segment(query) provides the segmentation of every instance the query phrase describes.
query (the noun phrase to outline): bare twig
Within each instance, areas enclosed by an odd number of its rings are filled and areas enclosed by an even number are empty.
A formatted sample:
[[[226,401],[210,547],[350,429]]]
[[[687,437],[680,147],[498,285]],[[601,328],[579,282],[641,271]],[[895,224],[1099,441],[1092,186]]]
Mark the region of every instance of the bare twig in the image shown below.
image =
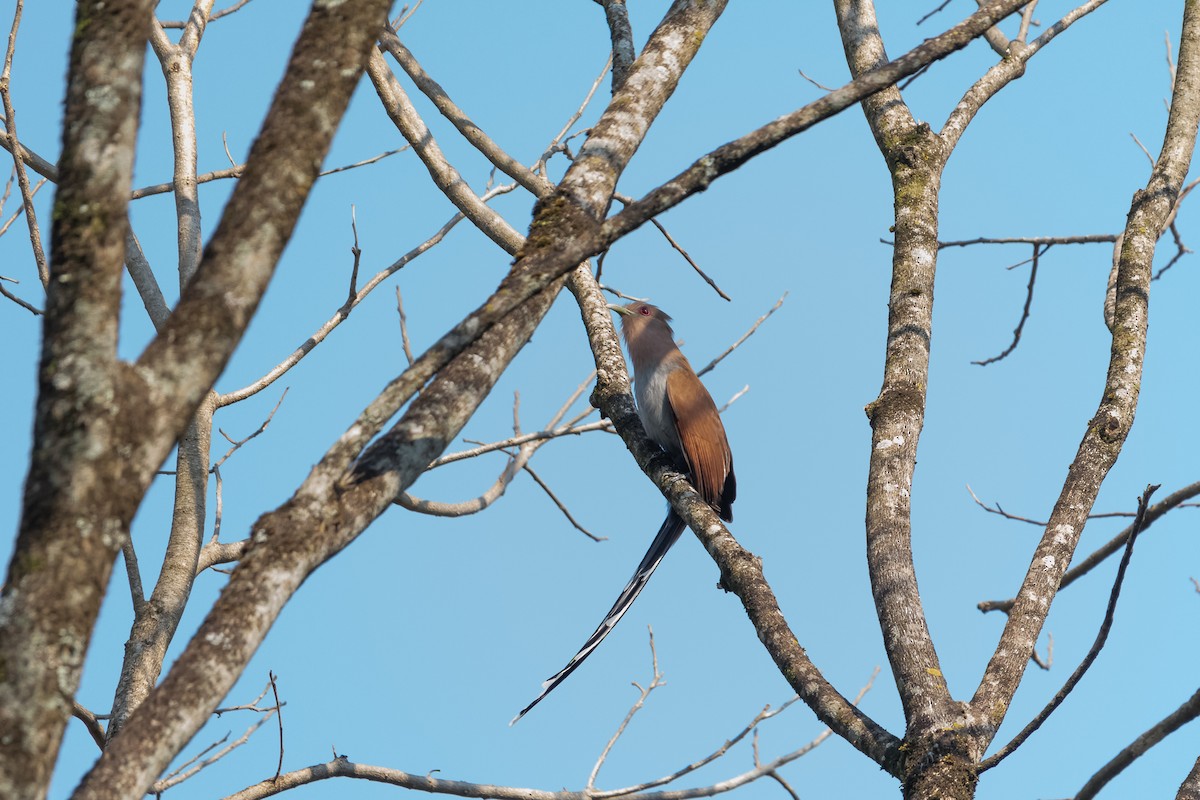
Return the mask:
[[[799,75],[811,84],[824,91],[833,91],[834,88],[823,85],[808,75],[802,70],[798,70]]]
[[[652,627],[648,626],[649,646],[652,663],[652,681],[644,688],[634,681],[633,686],[639,690],[640,694],[638,698],[631,707],[613,735],[607,742],[593,767],[587,782],[586,791],[590,793],[594,790],[596,778],[613,746],[623,733],[634,716],[644,705],[651,692],[665,684],[659,668]]]
[[[946,8],[950,4],[951,0],[943,0],[943,2],[917,20],[915,24],[920,25]]]
[[[1154,157],[1150,152],[1134,133],[1130,132],[1130,136],[1135,143],[1141,150],[1148,159],[1152,168],[1154,165]]]
[[[539,475],[526,463],[523,468],[552,501],[571,524],[575,528],[595,542],[606,541],[608,537],[599,536],[590,532],[575,519],[568,509]]]
[[[759,327],[764,322],[780,308],[789,293],[785,292],[768,311],[758,318],[752,326],[735,342],[701,369],[697,371],[697,376],[703,376],[712,370],[723,360],[754,334]]]
[[[406,5],[402,7],[400,13],[395,20],[392,21],[391,26],[394,29],[399,29],[409,20],[421,5],[424,0],[418,0],[410,7]]]
[[[25,205],[21,204],[0,227],[0,236],[3,236],[15,222],[19,218],[25,213]],[[33,187],[31,193],[31,197],[35,197],[38,192],[49,180],[43,177]],[[6,183],[5,195],[4,199],[0,204],[1,207],[7,200],[9,189],[9,183]],[[15,166],[13,171],[15,174]]]
[[[569,131],[581,117],[597,91],[612,64],[611,52],[609,57],[581,104],[571,116],[534,164],[532,170],[544,177],[548,160],[557,152],[561,152],[564,139]]]
[[[1064,574],[1059,587],[1060,591],[1087,573],[1126,544],[1133,531],[1133,525],[1124,529],[1109,541],[1078,563]],[[1200,494],[1200,482],[1195,482],[1169,495],[1149,509],[1145,515],[1140,529],[1143,533],[1158,519],[1174,508],[1189,506],[1185,501]],[[978,604],[976,608],[985,613],[998,610],[1007,613],[1012,607],[1015,601],[1010,599],[1003,601],[984,601]],[[1108,514],[1099,516],[1117,516],[1117,514]],[[1009,518],[1020,519],[1006,514]]]
[[[32,315],[41,316],[44,312],[26,301],[9,292],[0,281],[0,295],[1,295],[29,311]]]
[[[149,791],[152,794],[159,794],[189,779],[226,756],[232,751],[246,743],[253,734],[274,715],[278,713],[278,709],[272,709],[265,712],[261,717],[248,727],[240,737],[219,750],[217,748],[229,741],[229,733],[203,750],[199,754],[183,764],[176,770],[153,784]],[[214,754],[206,758],[203,756],[215,750]]]
[[[320,178],[343,172],[370,165],[378,162],[393,155],[409,150],[412,145],[406,144],[404,146],[383,152],[375,156],[349,164],[329,169],[319,173]]]
[[[21,149],[18,141],[14,107],[11,100],[10,85],[12,64],[15,51],[15,44],[23,9],[23,0],[16,0],[12,25],[9,34],[3,69],[0,73],[0,100],[3,104],[5,119],[5,135],[9,144],[9,150],[13,154],[18,183],[21,192],[31,243],[39,277],[44,287],[48,286],[50,277],[48,265],[41,241],[41,235],[33,202],[33,198],[23,160],[19,154]]]
[[[353,238],[353,243],[351,249],[351,253],[353,257],[351,278],[346,303],[352,303],[357,293],[357,281],[360,264],[361,252],[359,244],[356,221],[356,210],[354,204],[351,204],[351,223]]]
[[[284,389],[275,405],[261,424],[254,432],[239,440],[234,440],[222,429],[218,429],[221,434],[231,445],[230,449],[214,464],[212,470],[214,471],[222,465],[239,449],[253,439],[265,432],[286,396],[289,387]]]
[[[218,396],[217,406],[222,407],[244,399],[266,388],[297,364],[347,318],[352,311],[383,281],[434,246],[441,242],[445,237],[465,217],[461,212],[456,214],[434,234],[370,279],[358,292],[352,300],[343,304],[326,323],[308,337],[303,343],[278,365],[256,381],[240,389]],[[512,191],[515,187],[514,183],[493,188],[480,198],[485,203],[496,196]]]
[[[278,780],[282,770],[282,764],[284,753],[284,735],[281,710],[281,705],[278,694],[277,683],[277,676],[271,671],[269,671],[269,680],[275,703],[276,718],[278,722],[279,740],[279,757],[274,780]]]
[[[268,779],[229,796],[225,800],[260,800],[303,785],[338,777],[368,780],[423,791],[467,797],[486,797],[501,800],[580,800],[584,793],[566,790],[558,792],[519,787],[478,784],[425,775],[417,775],[389,768],[351,762],[346,756],[335,754],[333,760],[281,775],[278,780]],[[665,792],[631,792],[626,789],[607,792],[587,793],[594,800],[620,796],[625,800],[684,800],[714,796],[731,791],[775,772],[784,765],[810,752],[831,734],[828,729],[814,740],[795,751],[732,778],[703,787]],[[870,687],[870,681],[860,692],[854,703],[858,702]],[[662,785],[657,781],[646,785]],[[769,713],[777,714],[781,709]]]
[[[1047,655],[1044,662],[1034,648],[1031,653],[1031,660],[1040,668],[1046,671],[1050,670],[1053,664],[1053,650],[1054,642],[1052,633],[1048,633]]]
[[[217,20],[236,12],[248,4],[252,0],[238,0],[234,4],[220,11],[212,13],[208,18],[208,23]],[[173,20],[158,23],[162,28],[169,29],[181,29],[187,27],[188,20]]]
[[[710,285],[719,296],[727,301],[731,301],[731,297],[724,292],[709,275],[702,270],[699,266],[675,239],[670,234],[662,224],[656,218],[651,220],[652,223],[667,240],[672,247],[679,253],[703,280]]]
[[[1005,358],[1015,350],[1019,343],[1024,325],[1029,318],[1036,280],[1040,255],[1048,250],[1051,245],[1046,245],[1044,250],[1042,245],[1034,244],[1033,248],[1032,263],[1026,298],[1021,317],[1013,333],[1013,339],[1010,345],[998,355],[979,361],[973,361],[972,364],[984,366],[997,362]]]
[[[407,327],[407,317],[403,305],[401,290],[398,284],[395,288],[397,310],[400,328],[402,347],[407,362],[410,367],[414,361],[414,355],[412,349]]]
[[[98,717],[76,700],[72,698],[72,715],[83,723],[89,734],[100,750],[105,748],[105,730]]]
[[[742,389],[738,391],[722,406],[718,409],[718,413],[723,413],[734,403],[749,391],[749,385],[745,385]]]

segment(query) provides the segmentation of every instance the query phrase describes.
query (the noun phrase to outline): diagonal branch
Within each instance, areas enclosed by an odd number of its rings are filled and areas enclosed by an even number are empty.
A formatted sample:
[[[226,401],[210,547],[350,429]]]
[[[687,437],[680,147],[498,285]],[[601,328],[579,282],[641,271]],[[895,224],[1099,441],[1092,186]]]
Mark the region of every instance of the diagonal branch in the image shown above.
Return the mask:
[[[1133,532],[1132,524],[1078,563],[1065,573],[1059,586],[1059,592],[1090,571],[1124,546]],[[1174,492],[1149,508],[1142,524],[1142,531],[1146,530],[1157,520],[1173,509],[1179,507],[1192,498],[1200,494],[1200,482],[1195,482]],[[1007,612],[1015,605],[1015,599],[1000,601],[982,601],[976,606],[983,613],[997,610]],[[1047,523],[1038,523],[1041,528]]]
[[[896,774],[901,742],[841,695],[813,664],[791,630],[764,575],[761,560],[743,548],[658,447],[647,438],[634,408],[628,375],[605,300],[589,271],[579,268],[567,283],[580,306],[596,364],[598,380],[592,401],[612,422],[637,462],[699,538],[721,570],[721,587],[738,595],[760,639],[793,689],[823,722],[890,773]]]
[[[998,727],[1006,713],[1065,572],[1102,483],[1116,459],[1134,420],[1140,387],[1148,321],[1148,300],[1155,244],[1178,195],[1191,162],[1200,116],[1200,5],[1189,3],[1184,10],[1178,76],[1161,153],[1145,189],[1134,194],[1124,235],[1118,272],[1112,344],[1105,390],[1096,412],[1088,423],[1079,448],[994,653],[971,703],[971,708]]]
[[[1051,700],[1008,744],[979,764],[978,772],[991,769],[1007,757],[1025,742],[1049,717],[1062,703],[1079,682],[1098,656],[1106,641],[1113,622],[1116,606],[1137,537],[1145,524],[1150,496],[1158,489],[1159,485],[1149,485],[1143,492],[1138,501],[1137,517],[1133,525],[1111,590],[1104,617],[1093,644],[1079,665]]]
[[[897,81],[964,47],[995,23],[1023,5],[1026,0],[993,0],[962,22],[940,35],[928,40],[904,55],[856,77],[850,83],[799,109],[777,119],[703,156],[684,171],[623,210],[605,223],[603,230],[604,241],[609,244],[690,196],[707,189],[715,179],[736,169],[750,159],[893,84]]]
[[[1100,790],[1149,749],[1183,726],[1200,716],[1200,689],[1176,709],[1135,739],[1095,773],[1081,788],[1072,800],[1090,800],[1098,794]],[[1178,800],[1194,800],[1200,796],[1200,759],[1177,796]],[[1192,794],[1185,794],[1184,789],[1189,789]]]

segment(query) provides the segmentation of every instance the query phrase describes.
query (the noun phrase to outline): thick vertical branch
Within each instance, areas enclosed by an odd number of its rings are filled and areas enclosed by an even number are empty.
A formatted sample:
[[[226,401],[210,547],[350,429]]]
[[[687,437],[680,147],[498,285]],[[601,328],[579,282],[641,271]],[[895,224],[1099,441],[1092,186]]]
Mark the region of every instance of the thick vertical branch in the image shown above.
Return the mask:
[[[116,352],[125,225],[140,104],[145,35],[155,0],[80,1],[69,67],[63,143],[51,241],[52,261],[44,326],[32,460],[26,484],[18,537],[0,602],[0,797],[31,798],[44,796],[94,624],[116,554],[120,551],[136,503],[105,481],[127,431],[121,431],[114,404],[117,381]]]
[[[213,5],[213,0],[197,0],[189,19],[184,38],[179,45],[171,43],[161,25],[156,22],[151,25],[150,43],[161,65],[166,86],[174,157],[174,194],[176,206],[180,288],[186,287],[199,265],[202,251],[201,224],[197,179],[197,147],[193,96],[192,65],[201,32]]]
[[[1134,420],[1140,387],[1146,339],[1151,268],[1157,239],[1169,215],[1191,162],[1200,115],[1200,2],[1189,0],[1185,6],[1177,77],[1163,146],[1146,188],[1134,194],[1126,225],[1116,281],[1116,301],[1110,358],[1103,396],[1087,428],[1000,639],[970,706],[989,721],[992,733],[1000,725],[1009,706],[1103,480],[1119,454]]]
[[[201,404],[179,441],[176,457],[176,487],[171,529],[161,573],[148,602],[136,614],[117,687],[106,737],[110,741],[120,732],[129,714],[143,701],[157,681],[168,648],[185,609],[196,572],[206,515],[208,465],[214,404],[211,392],[206,402]],[[170,42],[160,23],[151,24],[150,42],[162,68],[166,84],[174,158],[174,194],[176,203],[179,283],[182,290],[192,278],[201,260],[201,221],[197,179],[197,146],[191,65],[214,0],[197,0],[179,46]],[[166,321],[155,320],[157,329]]]
[[[957,715],[945,682],[920,601],[911,545],[911,492],[918,443],[924,419],[932,329],[934,278],[936,269],[939,189],[946,153],[939,138],[924,124],[917,125],[897,89],[890,87],[862,101],[868,123],[891,172],[895,202],[895,238],[883,383],[879,396],[866,409],[872,428],[866,511],[867,559],[877,614],[910,731],[926,732],[947,727]],[[837,0],[835,7],[849,66],[856,77],[888,61],[870,0]]]

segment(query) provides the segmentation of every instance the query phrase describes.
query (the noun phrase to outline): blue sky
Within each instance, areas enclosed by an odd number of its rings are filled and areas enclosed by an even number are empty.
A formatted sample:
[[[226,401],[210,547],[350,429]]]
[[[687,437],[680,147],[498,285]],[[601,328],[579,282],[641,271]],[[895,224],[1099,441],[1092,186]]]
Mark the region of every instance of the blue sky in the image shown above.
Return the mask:
[[[226,703],[249,702],[274,670],[285,702],[286,770],[329,760],[334,748],[354,760],[454,779],[546,789],[582,787],[597,755],[651,673],[645,626],[653,624],[664,685],[610,755],[598,785],[611,789],[664,775],[712,751],[763,708],[791,696],[705,552],[686,534],[618,629],[577,673],[512,730],[506,722],[571,655],[620,590],[661,520],[664,502],[613,436],[592,434],[546,445],[532,463],[579,520],[607,541],[585,540],[526,476],[486,513],[449,521],[392,510],[301,587]],[[663,217],[663,224],[734,300],[718,299],[650,226],[619,243],[605,260],[604,282],[664,306],[697,367],[722,351],[787,291],[784,307],[705,380],[719,404],[750,385],[725,416],[740,480],[734,534],[759,557],[799,640],[828,678],[849,696],[884,666],[862,708],[895,734],[904,728],[867,586],[862,515],[870,431],[862,410],[880,388],[889,272],[890,180],[860,111],[855,107],[760,157]],[[1109,342],[1101,313],[1110,246],[1056,247],[1043,258],[1031,315],[1016,353],[987,369],[970,364],[1006,348],[1026,295],[1028,247],[975,247],[940,254],[928,411],[913,490],[915,556],[925,609],[952,692],[969,700],[1004,621],[974,604],[1012,596],[1028,563],[1039,529],[982,513],[964,486],[1015,513],[1045,519],[1101,392]],[[1181,3],[1110,3],[1049,45],[972,123],[943,180],[941,238],[1117,233],[1150,164],[1129,134],[1156,152],[1166,119],[1165,33],[1177,44]],[[287,378],[215,420],[235,439],[251,433],[290,386],[270,428],[224,465],[223,539],[241,538],[255,518],[281,504],[363,405],[403,367],[393,292],[401,287],[414,346],[420,351],[484,298],[504,274],[510,259],[465,224],[383,286]],[[978,797],[1067,797],[1118,750],[1196,691],[1196,509],[1179,509],[1139,540],[1110,643],[1074,695],[1020,751],[983,779]],[[522,162],[531,163],[577,107],[604,63],[609,43],[602,12],[593,2],[426,0],[401,33],[406,45],[477,123]],[[639,197],[712,148],[820,96],[798,70],[831,87],[849,79],[829,4],[731,3],[621,182],[620,192]],[[325,321],[344,300],[351,264],[350,206],[354,205],[365,274],[373,274],[432,233],[454,213],[411,152],[319,181],[251,331],[216,388],[236,390],[270,369]],[[1194,416],[1200,285],[1193,256],[1156,283],[1138,421],[1095,509],[1129,511],[1146,483],[1162,483],[1160,497],[1199,478]],[[228,166],[221,136],[239,161],[249,149],[306,8],[293,0],[257,0],[208,28],[195,65],[201,172]],[[571,297],[564,295],[462,436],[490,441],[510,435],[515,391],[526,431],[540,427],[590,371],[591,359]],[[55,159],[71,20],[68,3],[27,3],[12,75],[20,137],[43,156]],[[32,316],[8,302],[0,306],[5,382],[0,522],[15,532],[30,434],[39,328]],[[1029,672],[997,741],[1003,743],[1055,692],[1092,642],[1116,567],[1114,560],[1060,595],[1046,627],[1054,636],[1054,669]],[[893,796],[896,782],[834,738],[783,772],[802,797]],[[131,615],[119,568],[95,635],[79,698],[94,711],[109,706]],[[915,115],[936,127],[996,55],[979,41],[921,76],[904,94]],[[234,754],[170,793],[178,798],[222,796],[274,773],[279,744],[272,722]],[[1199,751],[1195,728],[1184,728],[1107,788],[1111,797],[1172,796]],[[333,168],[403,144],[364,80],[326,163]],[[170,135],[159,66],[149,57],[137,185],[170,179]],[[173,202],[163,194],[134,204],[132,221],[170,301],[176,296]],[[976,4],[959,0],[918,28],[925,5],[881,3],[881,27],[893,58],[969,13]],[[423,475],[413,494],[453,502],[481,493],[505,465],[495,454]],[[165,543],[172,487],[166,478],[155,485],[135,520],[134,539],[147,574]],[[760,729],[763,758],[794,750],[822,729],[800,704]],[[0,240],[0,274],[22,281],[10,290],[42,304],[22,220]],[[97,754],[81,726],[71,722],[51,797],[65,797]],[[479,190],[490,166],[414,97],[452,163]],[[131,286],[122,320],[121,355],[134,358],[153,332]],[[398,790],[345,780],[298,789],[295,797],[382,797]],[[176,652],[226,579],[211,572],[199,578]],[[745,744],[693,777],[699,786],[748,770],[753,757]],[[236,714],[212,721],[189,746],[188,754],[251,722]],[[519,231],[528,225],[531,199],[517,190],[494,204]],[[205,234],[216,226],[230,183],[201,187]],[[668,3],[630,3],[639,46]],[[1084,532],[1081,555],[1113,536],[1125,522],[1098,519]],[[1189,205],[1178,221],[1186,243],[1200,243]],[[1036,14],[1047,25],[1072,5],[1044,1]],[[190,4],[163,0],[159,18],[182,18]],[[742,791],[749,798],[781,795],[766,781]],[[608,83],[577,129],[598,115]],[[37,208],[48,231],[49,188]]]

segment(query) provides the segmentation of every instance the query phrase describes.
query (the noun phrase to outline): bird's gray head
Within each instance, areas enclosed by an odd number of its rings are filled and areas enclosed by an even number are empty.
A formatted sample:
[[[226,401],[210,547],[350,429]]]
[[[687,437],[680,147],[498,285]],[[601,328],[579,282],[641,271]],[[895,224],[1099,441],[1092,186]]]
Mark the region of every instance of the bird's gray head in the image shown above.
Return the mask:
[[[608,308],[620,315],[623,335],[627,342],[639,338],[644,334],[659,335],[665,335],[673,342],[673,332],[669,324],[672,318],[658,307],[642,301],[637,301],[622,305],[609,304]]]

